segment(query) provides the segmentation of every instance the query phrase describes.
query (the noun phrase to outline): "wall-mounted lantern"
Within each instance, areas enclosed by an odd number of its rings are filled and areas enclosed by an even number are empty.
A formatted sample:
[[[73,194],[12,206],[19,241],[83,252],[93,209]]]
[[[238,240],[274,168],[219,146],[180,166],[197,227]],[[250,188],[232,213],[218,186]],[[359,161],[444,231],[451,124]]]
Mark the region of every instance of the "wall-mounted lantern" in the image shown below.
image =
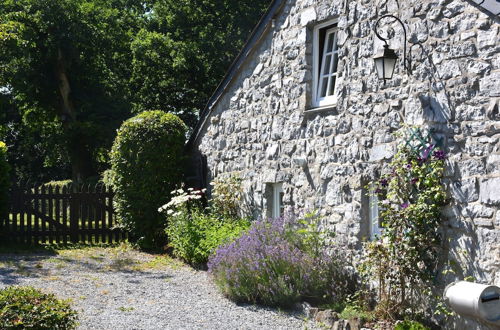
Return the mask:
[[[398,57],[393,49],[390,49],[386,43],[383,50],[379,51],[374,57],[375,65],[377,73],[379,79],[383,79],[385,84],[385,81],[392,78]]]
[[[382,37],[378,31],[381,20],[387,18],[393,18],[396,22],[400,23],[403,29],[404,38],[403,61],[403,65],[406,70],[408,74],[411,74],[411,63],[410,59],[406,57],[406,42],[407,44],[406,29],[404,23],[400,19],[395,16],[391,15],[384,15],[378,19],[374,27],[374,31],[377,37],[385,43],[384,49],[378,52],[374,57],[375,65],[378,77],[386,82],[386,80],[391,79],[393,75],[395,67],[398,57],[394,50],[390,48],[387,42],[392,37],[386,38]]]

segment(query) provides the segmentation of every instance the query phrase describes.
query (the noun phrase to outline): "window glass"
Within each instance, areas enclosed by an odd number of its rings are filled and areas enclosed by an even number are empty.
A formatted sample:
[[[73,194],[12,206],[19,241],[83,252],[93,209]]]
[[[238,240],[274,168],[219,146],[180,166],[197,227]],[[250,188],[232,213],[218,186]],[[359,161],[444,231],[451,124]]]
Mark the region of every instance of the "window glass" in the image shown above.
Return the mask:
[[[336,25],[332,24],[322,27],[316,28],[315,31],[315,63],[313,99],[314,106],[322,106],[335,103],[335,92],[338,61],[337,34],[337,30]]]
[[[370,210],[369,214],[370,230],[370,240],[374,240],[381,235],[382,229],[380,224],[379,215],[378,197],[376,193],[372,192],[370,192],[369,201],[369,210]]]
[[[284,193],[282,190],[279,194],[279,206],[280,204],[279,211],[279,216],[284,216],[284,206],[283,201]]]
[[[328,75],[330,71],[331,60],[332,56],[330,55],[329,54],[326,58],[325,62],[324,62],[325,64],[322,71],[323,75]]]
[[[273,189],[273,195],[271,209],[272,210],[271,215],[274,218],[278,217],[283,216],[284,212],[283,198],[284,194],[283,190],[282,183],[276,183],[272,185]]]

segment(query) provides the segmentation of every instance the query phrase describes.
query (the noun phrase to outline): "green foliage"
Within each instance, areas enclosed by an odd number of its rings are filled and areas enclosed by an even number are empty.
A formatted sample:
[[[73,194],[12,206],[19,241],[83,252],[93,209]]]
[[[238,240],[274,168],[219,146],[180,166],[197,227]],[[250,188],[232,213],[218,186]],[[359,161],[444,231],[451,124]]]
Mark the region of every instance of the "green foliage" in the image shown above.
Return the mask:
[[[429,328],[416,321],[412,321],[406,320],[396,324],[396,325],[394,329],[397,330],[430,330]]]
[[[11,166],[11,177],[16,181],[24,182],[28,181],[35,182],[46,182],[52,180],[60,180],[71,176],[71,170],[67,153],[61,144],[63,141],[62,136],[62,132],[60,123],[51,122],[45,122],[43,126],[36,127],[28,126],[23,121],[16,108],[11,104],[13,100],[8,100],[12,95],[2,97],[0,93],[0,127],[4,129],[0,132],[0,141],[2,137],[9,147],[8,161]]]
[[[134,38],[131,47],[133,57],[131,83],[134,112],[148,109],[159,109],[177,114],[191,127],[195,124],[197,111],[203,108],[224,75],[234,58],[238,53],[266,8],[270,4],[270,0],[165,0],[161,1],[151,1],[152,9],[144,27]]]
[[[28,148],[33,149],[32,141],[41,147],[36,153],[43,167],[54,167],[57,162],[71,163],[74,178],[83,179],[96,173],[106,162],[106,154],[118,125],[129,114],[128,91],[128,78],[130,74],[130,31],[134,26],[128,14],[129,7],[124,10],[122,1],[34,0],[1,0],[0,8],[0,85],[9,87],[3,94],[7,101],[3,105],[13,109],[21,115],[16,124],[22,127],[21,134],[31,138],[27,141],[17,140],[21,151]],[[65,172],[63,177],[69,177],[70,173]],[[66,171],[71,167],[66,166],[62,168]],[[37,140],[36,136],[41,136],[43,140]],[[21,157],[32,157],[21,153]]]
[[[55,188],[60,188],[68,186],[72,184],[74,182],[70,179],[65,179],[67,180],[50,181],[46,183],[43,184],[43,186]]]
[[[0,141],[0,219],[7,214],[8,206],[8,193],[10,182],[10,167],[7,161],[7,148],[4,142]]]
[[[204,191],[198,190],[194,190],[190,188],[186,192],[182,189],[172,191],[173,199],[159,210],[167,214],[167,227],[166,231],[169,241],[169,246],[173,248],[173,254],[187,262],[194,265],[203,264],[207,262],[209,257],[220,245],[229,243],[238,237],[249,228],[250,224],[248,219],[224,216],[214,212],[206,212],[202,206],[202,202]]]
[[[108,165],[108,155],[117,128],[130,114],[155,109],[176,114],[191,127],[195,125],[199,110],[203,108],[270,1],[266,0],[180,0],[109,0],[0,0],[0,140],[5,140],[10,147],[9,160],[13,168],[13,174],[17,179],[43,182],[71,177],[80,180],[102,173]]]
[[[184,160],[184,145],[186,130],[186,126],[177,116],[159,111],[146,111],[126,121],[119,130],[111,151],[112,181],[115,192],[115,200],[117,213],[122,225],[130,234],[130,238],[143,248],[160,248],[165,242],[164,230],[166,225],[164,219],[157,211],[164,201],[165,196],[177,186],[182,179]]]
[[[64,301],[58,300],[53,294],[45,294],[35,288],[29,287],[8,287],[0,290],[0,328],[5,329],[38,329],[42,330],[63,329],[75,329],[77,322],[77,312],[71,308],[68,301]]]
[[[132,74],[130,83],[132,88],[137,91],[133,97],[133,106],[134,112],[139,112],[145,109],[157,108],[177,115],[190,126],[195,125],[197,118],[197,109],[201,108],[206,99],[192,84],[187,83],[186,78],[191,77],[199,78],[204,74],[193,64],[199,62],[196,58],[196,53],[187,50],[186,42],[175,41],[167,34],[142,29],[136,36],[131,45],[131,49],[133,57],[132,64]]]
[[[250,226],[250,222],[246,219],[236,219],[230,222],[226,222],[225,219],[195,211],[190,214],[188,218],[180,217],[176,217],[170,220],[166,231],[169,238],[169,244],[173,249],[174,255],[193,265],[203,264],[207,262],[210,255],[215,251],[218,246],[229,242],[240,236]]]
[[[432,282],[436,276],[441,243],[440,229],[441,219],[441,209],[445,202],[446,193],[442,181],[445,163],[444,152],[430,145],[420,154],[416,154],[408,147],[402,146],[391,162],[388,173],[372,184],[373,192],[378,195],[381,222],[384,229],[379,240],[366,244],[366,258],[362,268],[363,273],[378,282],[378,293],[377,316],[383,319],[392,319],[406,315],[414,315],[424,311],[420,310],[430,299]]]
[[[363,309],[356,305],[347,305],[339,314],[339,318],[347,320],[354,319],[358,319],[364,322],[368,321],[369,322],[374,320],[374,317],[373,312],[363,310]]]

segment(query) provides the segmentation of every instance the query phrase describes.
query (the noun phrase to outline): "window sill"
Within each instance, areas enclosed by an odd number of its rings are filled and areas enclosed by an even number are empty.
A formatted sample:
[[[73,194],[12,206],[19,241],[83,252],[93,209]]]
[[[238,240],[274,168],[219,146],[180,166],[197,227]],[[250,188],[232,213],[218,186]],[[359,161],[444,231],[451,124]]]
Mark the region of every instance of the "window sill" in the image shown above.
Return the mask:
[[[313,107],[305,110],[304,113],[305,114],[311,114],[330,111],[335,111],[337,107],[337,103],[327,105],[318,107]]]

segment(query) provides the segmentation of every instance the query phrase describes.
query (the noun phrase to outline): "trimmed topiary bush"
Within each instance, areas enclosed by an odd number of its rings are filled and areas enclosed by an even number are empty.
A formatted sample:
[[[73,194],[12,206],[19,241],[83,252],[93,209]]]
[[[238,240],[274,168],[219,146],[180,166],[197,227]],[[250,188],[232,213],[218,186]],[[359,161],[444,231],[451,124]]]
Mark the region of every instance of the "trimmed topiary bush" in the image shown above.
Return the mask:
[[[37,329],[41,330],[62,329],[75,329],[77,324],[77,312],[71,308],[68,301],[59,300],[52,294],[45,294],[35,288],[29,287],[9,287],[4,289],[0,289],[0,329]]]
[[[10,168],[7,162],[7,148],[4,142],[0,141],[0,218],[7,214],[8,206],[8,199],[9,181],[10,183],[9,176],[9,172]]]
[[[158,208],[165,203],[165,198],[182,180],[184,160],[184,146],[187,127],[177,116],[159,111],[146,111],[124,122],[120,129],[112,147],[111,156],[112,175],[110,175],[115,192],[115,202],[117,214],[124,229],[128,231],[130,240],[135,242],[142,248],[148,249],[162,247],[166,242],[165,228],[166,224],[162,215],[157,212]]]

